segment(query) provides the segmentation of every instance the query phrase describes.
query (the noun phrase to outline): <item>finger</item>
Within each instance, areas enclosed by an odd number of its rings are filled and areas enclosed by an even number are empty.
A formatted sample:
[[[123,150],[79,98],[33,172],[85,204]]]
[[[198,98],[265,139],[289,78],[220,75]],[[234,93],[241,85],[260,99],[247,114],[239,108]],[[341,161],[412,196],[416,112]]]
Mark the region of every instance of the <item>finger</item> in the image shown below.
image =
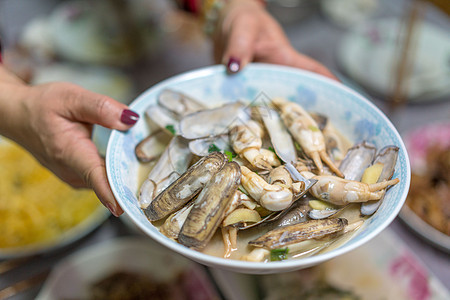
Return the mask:
[[[99,199],[110,211],[114,216],[118,217],[123,213],[122,209],[115,199],[111,189],[108,183],[105,167],[103,163],[92,167],[88,173],[87,178],[89,184],[93,189]]]
[[[295,67],[307,70],[312,72],[317,73],[332,79],[339,81],[336,76],[333,75],[324,65],[313,59],[305,55],[299,53],[293,49],[290,52],[290,54],[289,65]]]
[[[74,120],[87,123],[100,125],[108,128],[120,130],[127,130],[138,121],[140,115],[128,109],[126,105],[106,96],[98,94],[78,88],[71,90],[72,96],[68,98],[72,101],[65,102],[67,110]]]
[[[103,205],[110,210],[111,213],[116,217],[121,215],[124,212],[115,199],[111,189],[108,183],[104,160],[99,156],[94,144],[88,139],[79,142],[79,148],[75,148],[70,154],[69,160],[72,168],[77,171],[80,177],[84,179],[88,186],[92,188]],[[83,152],[76,150],[78,149],[83,149]]]
[[[259,26],[255,19],[251,18],[234,18],[234,21],[231,26],[225,50],[221,61],[227,65],[227,70],[231,73],[235,73],[242,69],[247,64],[253,60],[254,54],[254,49],[258,33]]]

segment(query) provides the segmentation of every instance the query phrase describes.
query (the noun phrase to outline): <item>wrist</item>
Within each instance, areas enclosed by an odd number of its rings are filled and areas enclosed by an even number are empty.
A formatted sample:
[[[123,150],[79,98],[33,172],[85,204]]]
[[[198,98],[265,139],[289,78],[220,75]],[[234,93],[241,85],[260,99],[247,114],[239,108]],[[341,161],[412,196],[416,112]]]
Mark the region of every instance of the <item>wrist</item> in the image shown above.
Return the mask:
[[[22,131],[23,124],[27,121],[26,112],[27,111],[26,102],[29,87],[24,84],[19,84],[16,82],[4,81],[0,75],[0,90],[2,91],[0,94],[0,111],[1,115],[0,124],[0,134],[17,142],[19,142],[22,138]]]

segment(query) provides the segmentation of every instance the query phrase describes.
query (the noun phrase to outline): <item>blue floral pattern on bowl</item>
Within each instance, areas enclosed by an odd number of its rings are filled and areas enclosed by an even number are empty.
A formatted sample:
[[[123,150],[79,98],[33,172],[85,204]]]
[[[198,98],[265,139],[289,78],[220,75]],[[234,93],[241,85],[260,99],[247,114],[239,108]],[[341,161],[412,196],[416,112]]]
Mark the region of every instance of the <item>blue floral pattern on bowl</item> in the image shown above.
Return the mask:
[[[406,198],[409,187],[410,169],[407,153],[398,132],[382,112],[362,96],[341,84],[316,74],[288,67],[255,63],[248,66],[237,75],[227,75],[224,66],[213,66],[182,74],[166,80],[147,90],[131,104],[131,108],[142,116],[136,125],[127,132],[113,131],[108,144],[106,164],[109,181],[114,194],[120,205],[138,227],[155,240],[180,253],[203,264],[240,272],[261,274],[293,270],[308,267],[345,253],[370,240],[390,224],[397,215]],[[400,183],[390,189],[376,214],[372,216],[351,240],[334,250],[307,258],[269,263],[257,263],[231,260],[210,256],[187,248],[163,236],[146,218],[137,203],[137,194],[141,183],[138,178],[139,164],[134,154],[134,146],[150,132],[144,117],[145,108],[156,102],[157,96],[163,88],[171,88],[185,93],[197,99],[204,101],[211,106],[229,101],[243,100],[252,101],[262,93],[269,97],[283,97],[299,103],[310,111],[316,111],[328,116],[333,124],[353,142],[368,140],[379,148],[391,144],[400,147],[398,160],[394,177],[400,178]]]

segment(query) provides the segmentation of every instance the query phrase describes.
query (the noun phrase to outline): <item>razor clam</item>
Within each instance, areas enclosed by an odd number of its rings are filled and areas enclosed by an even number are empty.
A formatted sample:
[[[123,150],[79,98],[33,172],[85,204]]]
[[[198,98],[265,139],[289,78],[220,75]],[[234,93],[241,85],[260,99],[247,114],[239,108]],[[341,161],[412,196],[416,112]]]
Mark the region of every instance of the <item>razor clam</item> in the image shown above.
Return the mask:
[[[266,223],[274,221],[280,218],[286,211],[290,210],[291,206],[297,202],[300,198],[306,194],[306,192],[318,181],[315,179],[307,179],[300,174],[297,170],[291,163],[287,163],[284,167],[289,173],[294,181],[299,182],[304,182],[305,186],[304,190],[300,192],[293,195],[293,199],[292,204],[284,209],[279,211],[275,211],[271,213],[265,217],[260,221],[256,223],[244,225],[239,227],[240,230],[248,229],[259,225],[263,223]]]
[[[386,188],[399,182],[398,178],[370,184],[357,181],[348,180],[332,175],[316,175],[308,171],[304,171],[302,174],[310,178],[318,179],[318,181],[309,191],[311,195],[321,200],[337,205],[344,205],[352,203],[359,203],[366,202],[370,200],[380,200],[384,195]]]
[[[161,219],[184,206],[188,202],[197,195],[214,174],[218,172],[224,165],[226,158],[221,152],[214,152],[209,155],[201,159],[191,167],[167,188],[164,190],[151,201],[147,208],[144,209],[145,214],[150,221],[156,221]]]
[[[276,98],[271,101],[279,109],[281,118],[291,134],[293,135],[294,140],[298,142],[305,154],[313,160],[320,174],[323,173],[323,165],[322,161],[335,173],[342,178],[342,174],[326,151],[326,146],[323,134],[318,127],[317,123],[315,121],[303,107],[296,103],[280,98]]]
[[[395,169],[396,161],[397,161],[399,148],[396,146],[386,146],[380,150],[375,159],[373,164],[379,163],[383,163],[383,168],[379,178],[378,182],[391,179],[394,173]],[[361,208],[361,213],[364,215],[372,215],[378,209],[382,202],[384,195],[379,200],[362,203]]]
[[[288,248],[288,258],[296,258],[310,256],[315,254],[323,250],[331,245],[337,241],[333,239],[326,241],[325,237],[320,239],[321,243],[319,244],[311,240],[307,241],[301,241],[297,243],[290,244]],[[254,248],[250,253],[240,258],[248,261],[261,262],[267,259],[270,255],[271,251],[264,248]],[[326,236],[330,238],[337,235],[340,236],[352,231],[354,231],[361,227],[364,222],[361,218],[360,220],[347,224],[341,231]],[[313,244],[306,244],[309,242]],[[285,246],[280,248],[286,248]]]
[[[236,123],[241,122],[246,123],[250,117],[245,111],[245,105],[240,102],[234,102],[232,103],[228,103],[220,107],[216,108],[199,111],[185,116],[181,119],[179,126],[182,136],[187,139],[195,139],[215,136],[228,133],[229,129],[233,127]]]
[[[158,130],[147,137],[140,142],[138,144],[135,148],[135,154],[139,161],[145,163],[150,162],[154,160],[160,156],[164,151],[169,143],[171,139],[171,135],[167,134],[164,130]]]
[[[139,193],[139,203],[141,208],[145,209],[157,195],[174,181],[183,173],[187,170],[192,158],[192,155],[185,140],[180,137],[174,137],[169,144],[155,165],[149,173],[147,178],[141,186]]]
[[[201,156],[205,156],[214,151],[232,151],[228,141],[229,137],[228,135],[218,135],[218,136],[196,139],[189,142],[189,148],[194,155]]]
[[[348,223],[347,219],[341,218],[333,218],[335,219],[313,220],[277,228],[268,232],[255,240],[249,242],[249,245],[261,248],[271,249],[275,249],[306,240],[316,238],[320,238],[332,233],[338,232],[344,229]]]
[[[291,136],[280,117],[277,111],[266,107],[258,107],[258,110],[261,117],[268,132],[275,152],[285,163],[289,163],[297,161],[297,156],[296,151],[293,140]]]
[[[346,155],[340,164],[339,168],[344,175],[344,179],[359,181],[361,178],[364,171],[371,163],[376,153],[376,149],[375,146],[365,141],[364,141],[355,145],[347,151]],[[311,209],[308,213],[309,217],[313,219],[324,219],[336,214],[347,206],[344,206],[334,209],[319,210],[315,209]]]
[[[257,121],[250,120],[243,124],[239,124],[231,127],[229,134],[230,138],[230,143],[233,149],[241,158],[245,158],[250,164],[256,168],[268,171],[268,170],[272,169],[272,166],[266,158],[273,158],[273,157],[265,155],[261,152],[262,142],[263,128]],[[279,165],[279,159],[275,158],[278,162]]]
[[[207,109],[207,106],[191,97],[183,93],[170,89],[165,89],[160,92],[157,101],[158,105],[170,111],[180,118],[188,114],[198,111],[202,110]]]
[[[170,111],[165,108],[158,105],[150,105],[145,112],[149,120],[156,124],[157,126],[165,131],[169,134],[174,135],[179,135],[180,131],[179,126],[179,117]]]
[[[212,237],[216,230],[222,222],[226,208],[232,200],[239,185],[241,177],[240,166],[234,162],[227,162],[220,171],[213,175],[211,179],[205,186],[195,201],[194,205],[185,222],[178,236],[178,241],[182,244],[188,247],[199,250],[203,249]]]

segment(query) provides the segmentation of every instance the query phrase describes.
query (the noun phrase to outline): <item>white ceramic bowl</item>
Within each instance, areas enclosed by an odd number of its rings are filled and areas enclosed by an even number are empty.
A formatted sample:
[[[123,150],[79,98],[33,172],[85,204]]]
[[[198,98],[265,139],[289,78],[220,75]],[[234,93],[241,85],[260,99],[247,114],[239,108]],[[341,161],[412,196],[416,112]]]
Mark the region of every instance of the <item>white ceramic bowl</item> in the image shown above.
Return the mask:
[[[400,135],[385,115],[365,98],[342,84],[313,73],[288,67],[264,64],[252,64],[236,75],[227,75],[224,66],[212,66],[189,72],[168,79],[152,87],[132,102],[131,108],[142,116],[136,125],[127,132],[113,131],[108,144],[106,160],[106,167],[109,181],[114,195],[125,212],[139,228],[153,239],[171,249],[205,265],[239,272],[261,274],[290,271],[315,265],[354,249],[372,239],[392,222],[399,212],[406,198],[410,181],[410,167],[408,157]],[[366,221],[364,225],[352,239],[334,250],[307,258],[266,263],[259,263],[225,259],[204,254],[188,248],[169,239],[160,233],[147,219],[138,205],[137,194],[139,189],[138,174],[139,164],[133,151],[137,143],[149,134],[149,130],[143,113],[150,104],[154,104],[160,91],[165,88],[171,88],[185,93],[200,100],[206,101],[210,104],[241,99],[253,100],[258,97],[284,97],[292,101],[298,101],[307,111],[318,111],[330,117],[332,123],[354,143],[365,139],[379,147],[391,144],[398,146],[400,150],[394,177],[399,178],[401,182],[390,189],[378,211]]]

